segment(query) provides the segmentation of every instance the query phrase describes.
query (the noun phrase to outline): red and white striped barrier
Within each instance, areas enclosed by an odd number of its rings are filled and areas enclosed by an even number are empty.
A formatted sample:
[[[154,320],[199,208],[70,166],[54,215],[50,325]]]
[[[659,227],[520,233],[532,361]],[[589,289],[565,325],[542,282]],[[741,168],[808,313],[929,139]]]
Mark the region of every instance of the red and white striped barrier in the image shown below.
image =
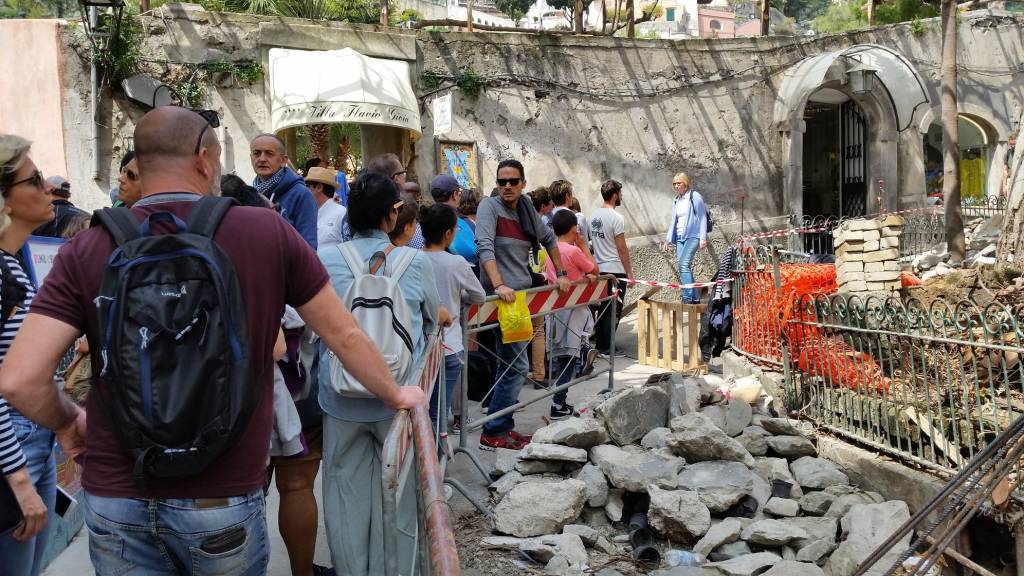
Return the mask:
[[[738,239],[738,243],[768,238],[790,236],[795,235],[830,231],[834,227],[824,226],[813,226],[809,227],[798,227],[762,232],[743,236]],[[903,209],[905,210],[889,211],[861,216],[857,219],[866,218],[877,218],[892,215],[902,215],[916,213],[926,213],[930,212],[933,220],[936,220],[943,206],[928,206],[930,207]],[[836,222],[837,225],[842,222]]]
[[[716,281],[684,284],[670,283],[642,280],[635,280],[628,281],[630,284],[655,287],[677,289],[688,289],[710,287],[731,283],[733,280],[730,278]]]
[[[566,292],[559,291],[556,286],[549,286],[546,290],[526,293],[526,301],[531,315],[536,315],[582,304],[591,304],[596,303],[605,297],[608,289],[609,279],[602,278],[592,283],[585,283],[573,284],[570,290]],[[475,326],[497,322],[498,313],[497,300],[492,300],[479,305],[474,305],[469,309],[467,320],[468,326]]]

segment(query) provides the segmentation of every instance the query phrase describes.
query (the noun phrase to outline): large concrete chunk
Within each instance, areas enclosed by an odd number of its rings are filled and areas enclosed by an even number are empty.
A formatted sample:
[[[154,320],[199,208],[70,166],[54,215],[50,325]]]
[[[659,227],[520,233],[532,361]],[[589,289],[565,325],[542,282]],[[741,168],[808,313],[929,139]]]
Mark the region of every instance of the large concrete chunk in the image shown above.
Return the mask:
[[[806,545],[798,551],[796,559],[801,562],[811,562],[820,566],[825,564],[829,555],[834,551],[837,546],[834,542],[830,542],[822,540],[817,540]]]
[[[800,510],[799,504],[796,500],[773,497],[766,504],[764,508],[765,512],[771,515],[781,517],[796,517]]]
[[[761,418],[758,425],[774,435],[782,435],[791,436],[804,435],[800,428],[800,422],[797,420],[793,420],[786,418]]]
[[[570,479],[553,483],[526,482],[516,485],[494,509],[494,529],[499,532],[521,537],[539,536],[559,532],[563,526],[573,521],[579,516],[586,499],[586,484],[580,480]]]
[[[664,427],[660,427],[652,430],[643,437],[641,441],[641,446],[646,449],[651,450],[667,447],[668,436],[671,434],[671,429]]]
[[[735,439],[754,457],[767,455],[768,447],[766,438],[771,436],[766,430],[758,426],[749,426],[742,431]]]
[[[788,496],[784,495],[782,496],[797,499],[803,496],[803,491],[792,474],[790,470],[788,461],[783,458],[778,458],[760,457],[755,459],[754,472],[770,483],[777,480],[785,482],[791,485]]]
[[[601,422],[594,418],[572,418],[555,422],[534,432],[532,444],[558,444],[588,450],[594,446],[606,443],[608,439],[608,434]]]
[[[880,494],[872,492],[863,492],[857,491],[837,496],[828,509],[824,516],[840,518],[845,516],[853,506],[860,504],[876,504],[884,502],[884,498]]]
[[[800,498],[799,503],[802,511],[806,514],[812,516],[822,516],[827,512],[836,496],[825,491],[814,491],[806,494]]]
[[[678,472],[686,463],[679,458],[666,459],[651,453],[643,452],[636,453],[627,451],[613,445],[600,445],[591,449],[590,454],[591,461],[605,474],[612,486],[631,492],[645,492],[649,486],[653,485],[665,488],[675,488]]]
[[[678,374],[673,374],[668,391],[670,395],[669,418],[672,418],[690,413],[697,412],[701,403],[701,379],[690,377],[683,377]]]
[[[597,530],[589,526],[581,524],[568,524],[563,529],[563,534],[574,534],[580,537],[584,545],[590,547],[594,546],[601,535]]]
[[[678,476],[678,487],[697,492],[702,502],[714,513],[725,512],[745,496],[753,493],[754,474],[742,463],[730,461],[710,461],[688,465]]]
[[[758,576],[774,565],[782,561],[782,559],[779,555],[768,552],[760,552],[735,557],[731,559],[720,562],[712,563],[705,565],[717,569],[728,576]]]
[[[620,445],[628,445],[636,442],[653,429],[665,426],[668,417],[669,399],[664,390],[655,386],[646,386],[639,388],[631,388],[608,399],[597,408],[597,412],[604,421],[608,433],[613,441]]]
[[[793,461],[790,465],[793,475],[801,487],[809,489],[824,489],[836,485],[844,485],[849,484],[849,477],[834,464],[827,460],[810,456],[806,456]]]
[[[719,546],[737,541],[742,531],[742,525],[737,519],[729,518],[712,526],[708,531],[693,547],[693,552],[707,556]]]
[[[710,528],[710,512],[700,499],[696,492],[681,490],[663,490],[655,486],[649,490],[650,500],[648,515],[651,527],[661,536],[672,540],[693,541],[704,535]]]
[[[609,488],[605,476],[597,466],[589,463],[575,473],[574,478],[583,481],[587,487],[587,505],[593,507],[602,507],[607,503]]]
[[[802,436],[774,436],[766,439],[768,447],[778,455],[791,459],[806,456],[814,456],[817,452],[813,444],[807,439]]]
[[[754,462],[753,458],[736,439],[731,438],[718,428],[705,416],[699,413],[686,415],[673,419],[670,426],[674,432],[669,436],[668,444],[673,453],[683,457],[689,462],[698,462],[716,460],[730,460],[744,463],[748,466],[752,466]]]
[[[767,547],[781,547],[795,540],[805,539],[809,536],[806,531],[796,526],[777,520],[761,520],[752,523],[742,531],[741,538],[751,544]]]
[[[753,413],[751,406],[745,402],[738,399],[732,398],[725,408],[725,425],[724,430],[728,436],[735,437],[741,434],[745,428],[750,425]]]
[[[553,444],[534,443],[532,442],[524,447],[520,453],[520,460],[534,460],[551,461],[585,463],[588,459],[588,455],[586,450]]]
[[[784,560],[771,567],[768,571],[763,574],[766,576],[825,576],[824,572],[817,564],[790,560]]]
[[[906,503],[899,501],[888,501],[880,504],[862,504],[853,506],[842,519],[841,524],[845,540],[838,546],[829,559],[827,569],[832,576],[850,576],[856,569],[880,544],[897,530],[910,516]],[[866,576],[880,576],[895,562],[910,543],[911,536],[909,532],[866,572]]]
[[[780,521],[788,525],[804,530],[808,534],[807,539],[795,542],[795,547],[799,549],[808,544],[816,540],[822,540],[835,543],[838,526],[838,521],[834,518],[812,517],[797,517],[791,518],[780,519]]]
[[[546,563],[556,556],[563,556],[570,565],[580,566],[587,563],[588,556],[582,540],[577,534],[552,534],[526,540],[519,545],[519,550],[540,563]]]

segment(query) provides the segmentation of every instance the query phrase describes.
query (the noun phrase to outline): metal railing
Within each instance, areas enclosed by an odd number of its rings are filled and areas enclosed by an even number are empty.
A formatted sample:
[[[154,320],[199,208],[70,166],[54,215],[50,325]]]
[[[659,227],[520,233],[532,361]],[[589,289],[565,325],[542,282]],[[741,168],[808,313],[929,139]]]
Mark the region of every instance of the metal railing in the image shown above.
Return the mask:
[[[905,223],[900,237],[899,254],[901,260],[907,261],[936,247],[943,248],[945,243],[945,223],[944,208],[940,205],[929,209],[912,212],[904,215]],[[970,226],[973,221],[1005,215],[1006,209],[1006,197],[993,197],[978,199],[962,199],[961,210],[965,226]]]
[[[784,346],[792,357],[787,383],[787,404],[825,429],[856,440],[904,460],[947,474],[957,471],[1024,412],[1024,336],[1021,312],[996,303],[982,308],[966,300],[953,304],[937,299],[928,303],[910,299],[836,295],[799,298],[784,331]]]
[[[383,529],[385,544],[385,560],[384,573],[388,576],[397,576],[405,566],[411,566],[409,574],[456,576],[460,574],[458,555],[448,508],[443,489],[443,469],[438,457],[436,437],[427,407],[419,406],[411,410],[397,411],[387,435],[382,449]],[[444,380],[444,355],[443,328],[439,328],[429,339],[416,381],[429,399],[438,379]],[[400,543],[404,539],[413,539],[415,556],[411,559],[402,557],[407,547]],[[409,525],[409,510],[414,504],[417,510],[415,522]]]

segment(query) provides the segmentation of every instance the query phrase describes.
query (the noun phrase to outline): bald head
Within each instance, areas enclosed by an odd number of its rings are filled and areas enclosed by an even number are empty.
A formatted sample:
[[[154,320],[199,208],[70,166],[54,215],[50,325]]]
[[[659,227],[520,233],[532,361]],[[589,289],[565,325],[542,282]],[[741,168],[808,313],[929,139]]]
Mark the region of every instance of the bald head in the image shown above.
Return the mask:
[[[171,186],[170,182],[177,182],[178,189],[191,190],[204,195],[219,184],[220,172],[219,158],[220,146],[215,133],[204,118],[185,108],[167,106],[155,108],[145,115],[137,124],[134,134],[135,153],[142,185],[142,195],[167,190],[155,190]]]

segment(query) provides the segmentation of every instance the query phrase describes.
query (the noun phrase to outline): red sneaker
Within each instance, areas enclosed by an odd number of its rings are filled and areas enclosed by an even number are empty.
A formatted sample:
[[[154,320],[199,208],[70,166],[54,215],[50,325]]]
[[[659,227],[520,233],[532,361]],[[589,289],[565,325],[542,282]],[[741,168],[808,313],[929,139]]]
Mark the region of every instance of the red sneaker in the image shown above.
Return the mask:
[[[508,432],[495,435],[491,435],[481,434],[479,445],[480,449],[490,451],[499,448],[514,450],[520,450],[528,443],[513,438]]]
[[[509,430],[508,434],[513,440],[519,441],[525,444],[532,442],[532,435],[526,435],[520,434],[513,430]]]

